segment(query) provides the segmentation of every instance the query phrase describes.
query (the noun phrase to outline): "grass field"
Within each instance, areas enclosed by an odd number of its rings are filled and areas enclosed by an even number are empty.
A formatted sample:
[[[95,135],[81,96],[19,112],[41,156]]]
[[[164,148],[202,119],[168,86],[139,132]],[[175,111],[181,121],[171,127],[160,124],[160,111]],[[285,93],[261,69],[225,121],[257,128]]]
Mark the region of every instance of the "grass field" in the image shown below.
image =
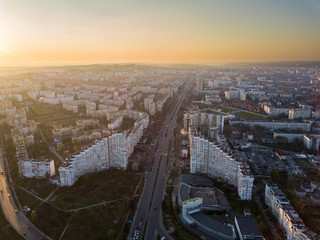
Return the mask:
[[[30,112],[29,112],[32,116],[37,118],[50,115],[60,114],[61,110],[59,107],[54,107],[48,104],[38,104],[40,103],[33,105],[30,109],[29,107]]]
[[[111,229],[115,232],[114,236],[116,237],[120,230],[124,220],[129,208],[129,203],[125,201],[123,202],[119,202],[115,204],[103,206],[86,210],[81,211],[77,211],[74,215],[70,224],[62,239],[69,240],[76,240],[99,239],[103,240],[107,239],[107,232]]]
[[[256,118],[260,118],[263,116],[254,113],[244,112],[238,112],[237,115],[238,117],[247,118],[245,119]]]
[[[13,228],[8,222],[3,213],[1,207],[0,210],[0,239],[7,240],[23,240],[23,239]]]
[[[62,107],[52,106],[48,104],[40,103],[35,103],[31,108],[30,106],[29,111],[27,114],[28,119],[32,119],[39,122],[51,125],[54,124],[59,124],[65,126],[72,124],[74,124],[75,120],[80,117],[79,116],[71,112],[66,111],[61,108]]]
[[[35,209],[35,212],[29,214],[30,220],[40,229],[54,239],[58,239],[69,221],[71,221],[62,239],[72,240],[99,239],[106,239],[108,231],[112,228],[115,237],[119,235],[121,228],[130,209],[132,213],[128,219],[132,220],[134,212],[132,207],[137,204],[138,198],[133,201],[134,204],[130,204],[130,199],[125,198],[133,195],[134,191],[140,180],[141,175],[126,172],[119,170],[108,170],[97,173],[86,175],[82,177],[71,187],[65,187],[58,189],[51,198],[51,203],[65,209],[72,209],[94,204],[109,200],[122,199],[118,201],[96,207],[70,212],[59,211],[46,203],[39,204],[41,205]],[[120,239],[126,239],[126,234],[122,234]],[[124,229],[128,232],[129,225]]]
[[[41,202],[41,201],[18,187],[15,187],[15,190],[18,198],[22,206],[26,206],[30,207],[31,210],[34,210]]]
[[[235,111],[237,110],[227,107],[222,107],[220,108],[222,112],[226,112],[226,113]]]
[[[106,170],[98,173],[92,174],[88,174],[82,177],[71,187],[63,187],[57,190],[50,200],[54,204],[62,209],[73,209],[83,207],[89,205],[95,204],[104,201],[108,201],[131,196],[139,182],[141,176],[136,174],[130,173],[125,172],[120,170]]]
[[[59,239],[60,236],[71,216],[71,214],[69,213],[65,213],[57,210],[46,203],[42,203],[36,210],[29,213],[29,219],[41,230],[52,238],[55,239]]]

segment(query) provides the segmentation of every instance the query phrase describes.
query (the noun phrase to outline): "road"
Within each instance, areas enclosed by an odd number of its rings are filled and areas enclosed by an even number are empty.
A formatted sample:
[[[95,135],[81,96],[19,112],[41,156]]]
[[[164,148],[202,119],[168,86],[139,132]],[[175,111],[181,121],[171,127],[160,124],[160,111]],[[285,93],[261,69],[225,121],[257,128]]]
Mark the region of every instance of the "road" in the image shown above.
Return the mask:
[[[11,181],[10,176],[8,180],[5,173],[5,162],[6,160],[2,145],[0,143],[0,171],[3,173],[0,173],[0,202],[2,210],[5,216],[12,227],[22,236],[26,239],[31,240],[48,239],[52,239],[47,236],[34,226],[25,215],[22,210],[17,207],[12,197],[11,191],[9,185]]]
[[[42,139],[48,146],[50,151],[54,154],[55,154],[58,159],[63,163],[65,163],[65,161],[63,157],[56,151],[55,147],[53,147],[53,146],[49,144],[42,131],[40,127],[38,125],[38,129]]]
[[[143,232],[145,231],[145,239],[151,240],[156,238],[157,234],[161,237],[165,236],[168,239],[173,240],[164,227],[162,217],[162,203],[167,179],[170,174],[170,171],[172,167],[172,161],[170,161],[167,167],[167,158],[169,153],[169,160],[173,159],[172,158],[174,147],[174,130],[179,111],[187,90],[191,87],[191,82],[188,78],[184,83],[184,88],[178,95],[174,103],[171,107],[160,131],[156,139],[158,143],[158,148],[151,151],[148,162],[150,166],[147,168],[144,188],[139,201],[128,238],[130,240],[142,239]],[[147,227],[146,230],[143,228]]]

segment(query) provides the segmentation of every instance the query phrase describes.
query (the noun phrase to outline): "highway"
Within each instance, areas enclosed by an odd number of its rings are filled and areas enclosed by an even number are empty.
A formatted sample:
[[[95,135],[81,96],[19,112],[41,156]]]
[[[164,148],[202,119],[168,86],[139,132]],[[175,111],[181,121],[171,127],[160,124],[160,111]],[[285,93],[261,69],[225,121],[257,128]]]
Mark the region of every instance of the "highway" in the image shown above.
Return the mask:
[[[189,78],[184,83],[184,87],[183,89],[176,98],[169,111],[161,129],[156,139],[158,145],[157,149],[152,150],[149,156],[148,162],[149,166],[146,171],[145,185],[139,201],[133,221],[128,238],[130,240],[135,240],[142,239],[143,232],[145,231],[144,239],[156,239],[157,234],[168,239],[173,240],[164,227],[162,217],[162,202],[166,185],[166,181],[170,174],[172,167],[172,160],[174,148],[174,129],[180,108],[186,93],[192,84]],[[167,167],[167,159],[169,153],[169,163]]]
[[[0,177],[0,202],[2,210],[5,216],[12,227],[24,238],[30,240],[48,239],[52,239],[47,236],[34,226],[25,215],[22,210],[17,207],[13,199],[9,185],[12,182],[9,176],[8,179],[5,173],[5,163],[6,159],[2,144],[0,145],[0,172],[1,170]]]

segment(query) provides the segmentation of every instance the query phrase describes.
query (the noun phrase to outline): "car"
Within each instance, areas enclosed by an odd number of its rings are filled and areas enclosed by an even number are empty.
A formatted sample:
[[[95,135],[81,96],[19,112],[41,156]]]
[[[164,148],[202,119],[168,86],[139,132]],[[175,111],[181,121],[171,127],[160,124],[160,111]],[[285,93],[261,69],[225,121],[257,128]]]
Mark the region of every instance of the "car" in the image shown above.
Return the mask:
[[[15,213],[18,213],[18,211],[19,210],[15,209]]]
[[[29,226],[27,226],[27,229],[30,230],[32,228]]]

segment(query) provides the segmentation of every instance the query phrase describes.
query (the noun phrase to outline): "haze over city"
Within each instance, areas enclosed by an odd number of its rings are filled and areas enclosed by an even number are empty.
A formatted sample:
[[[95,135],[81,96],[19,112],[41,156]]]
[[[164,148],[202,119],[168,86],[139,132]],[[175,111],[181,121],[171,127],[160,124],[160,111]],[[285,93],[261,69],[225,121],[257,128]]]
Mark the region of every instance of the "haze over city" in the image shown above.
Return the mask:
[[[194,63],[211,64],[228,62],[281,61],[313,61],[320,60],[320,33],[319,29],[320,17],[320,2],[316,0],[284,0],[256,1],[244,0],[240,2],[235,0],[224,1],[220,0],[212,1],[148,1],[144,0],[130,1],[102,1],[98,0],[90,1],[69,0],[65,1],[17,0],[0,0],[0,65],[34,65],[108,63]]]
[[[0,0],[0,240],[270,240],[320,240],[320,0],[165,0],[161,1],[147,0]]]

